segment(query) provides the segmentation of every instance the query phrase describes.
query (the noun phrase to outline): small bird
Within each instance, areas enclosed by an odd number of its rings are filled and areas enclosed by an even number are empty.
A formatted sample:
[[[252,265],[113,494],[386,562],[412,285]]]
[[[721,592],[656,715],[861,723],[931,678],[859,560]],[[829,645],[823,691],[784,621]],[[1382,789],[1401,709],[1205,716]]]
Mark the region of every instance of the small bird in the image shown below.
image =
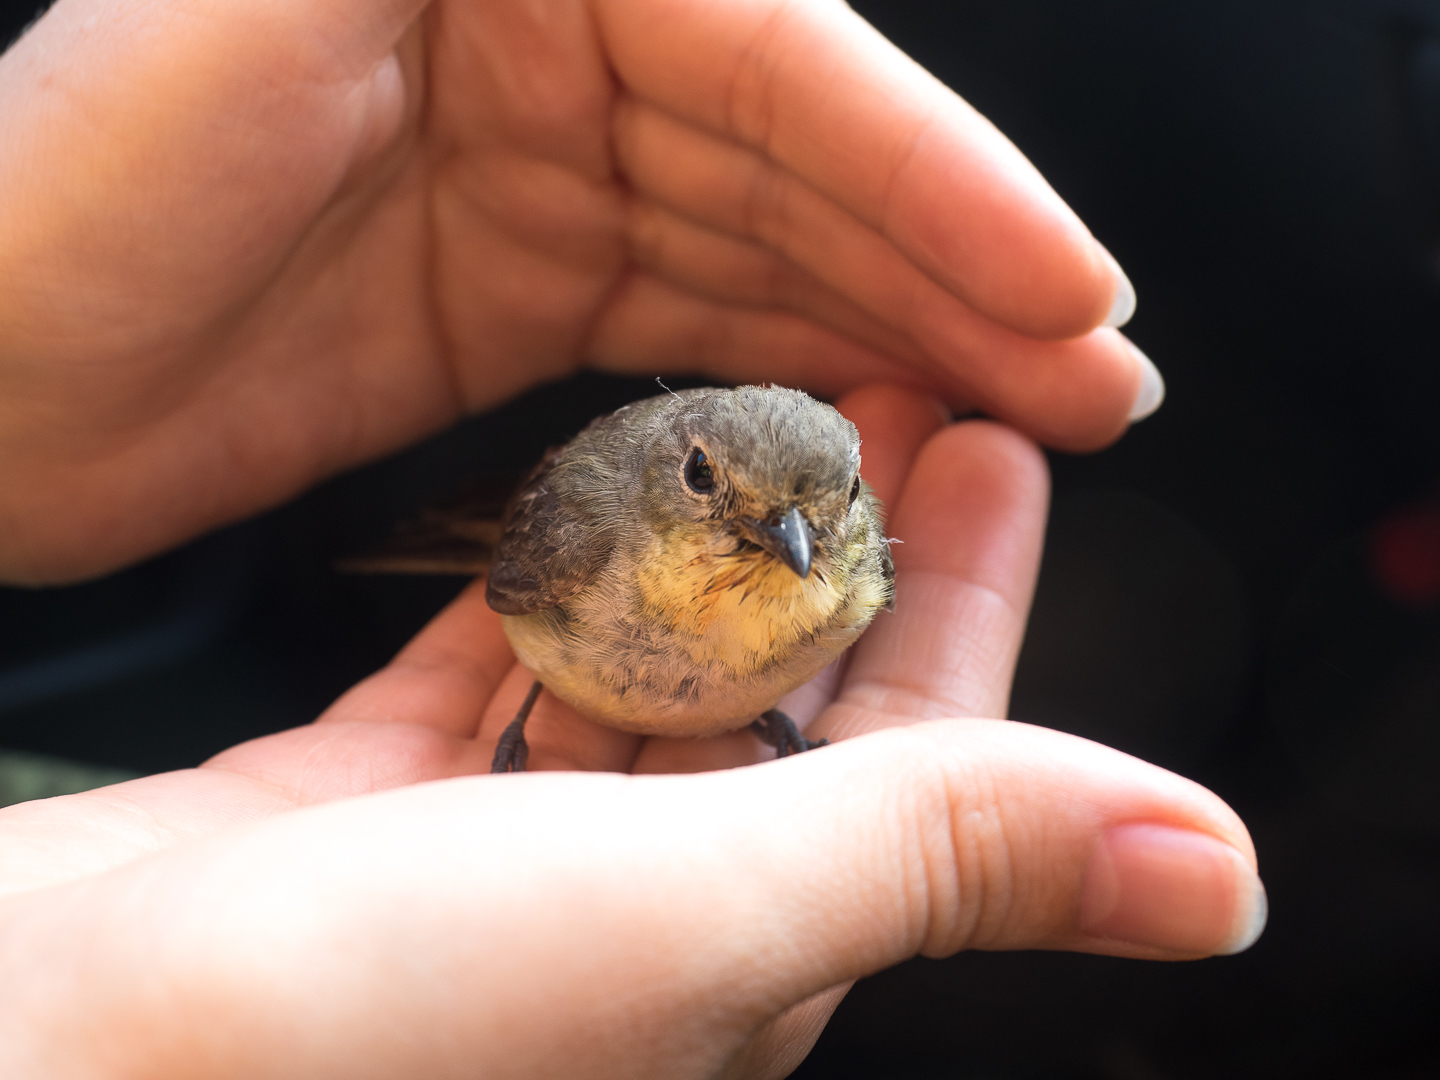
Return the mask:
[[[476,573],[489,559],[486,601],[499,613],[516,656],[537,680],[497,747],[492,772],[523,771],[528,753],[523,726],[542,687],[596,722],[634,733],[705,737],[749,726],[783,756],[815,747],[775,705],[785,694],[813,677],[853,642],[894,595],[894,573],[879,500],[860,477],[860,440],[855,427],[832,407],[793,389],[746,386],[671,392],[637,402],[597,419],[567,445],[550,450],[509,499],[498,533],[463,510],[435,513],[410,530],[391,554],[353,561],[350,569]]]

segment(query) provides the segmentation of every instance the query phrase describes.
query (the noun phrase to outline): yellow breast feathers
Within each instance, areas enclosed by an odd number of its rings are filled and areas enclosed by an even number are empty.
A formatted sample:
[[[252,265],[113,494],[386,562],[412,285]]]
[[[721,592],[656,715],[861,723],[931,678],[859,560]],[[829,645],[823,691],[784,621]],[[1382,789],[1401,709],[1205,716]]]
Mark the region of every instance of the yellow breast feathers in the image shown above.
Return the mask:
[[[794,646],[831,621],[846,600],[850,575],[845,568],[817,565],[804,580],[764,551],[704,527],[674,531],[654,538],[637,579],[648,615],[681,638],[695,663],[719,662],[739,674],[751,674],[785,658]]]

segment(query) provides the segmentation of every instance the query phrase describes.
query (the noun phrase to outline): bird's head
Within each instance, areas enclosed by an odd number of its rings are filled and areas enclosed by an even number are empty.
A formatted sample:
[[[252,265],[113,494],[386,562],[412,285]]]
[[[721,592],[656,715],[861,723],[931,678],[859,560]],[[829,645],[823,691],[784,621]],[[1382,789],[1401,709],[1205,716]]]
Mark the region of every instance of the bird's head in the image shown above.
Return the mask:
[[[854,426],[832,407],[796,390],[749,386],[731,390],[701,390],[678,394],[648,458],[644,484],[650,518],[675,526],[706,528],[732,538],[741,550],[748,544],[764,550],[804,579],[846,546],[861,490],[859,436]]]

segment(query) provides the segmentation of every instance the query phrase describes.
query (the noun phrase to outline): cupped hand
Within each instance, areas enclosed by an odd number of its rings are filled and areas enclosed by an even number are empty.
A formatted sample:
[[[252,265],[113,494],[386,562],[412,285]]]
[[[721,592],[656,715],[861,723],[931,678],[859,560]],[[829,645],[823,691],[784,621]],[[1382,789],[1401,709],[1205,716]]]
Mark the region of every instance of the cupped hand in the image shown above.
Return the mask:
[[[288,497],[322,478],[585,365],[622,373],[692,372],[729,382],[776,381],[830,395],[879,378],[926,387],[955,406],[978,407],[1057,447],[1094,448],[1119,436],[1133,408],[1158,404],[1159,379],[1113,329],[1134,304],[1115,263],[1013,146],[972,109],[892,47],[839,0],[430,0],[60,0],[0,61],[0,490],[0,579],[47,582],[101,573]]]
[[[532,773],[479,776],[528,685],[478,587],[467,590],[386,668],[345,695],[314,725],[240,745],[198,768],[0,811],[0,959],[0,1058],[5,1076],[328,1077],[642,1077],[783,1076],[804,1056],[849,980],[918,954],[942,956],[964,949],[1050,948],[1156,958],[1191,958],[1245,947],[1264,923],[1263,898],[1246,829],[1218,798],[1189,781],[1077,737],[985,717],[1002,716],[1039,556],[1048,480],[1033,443],[988,421],[947,425],[932,401],[906,391],[870,388],[839,402],[865,435],[865,475],[893,508],[898,599],[836,669],[786,702],[834,745],[750,768],[725,769],[763,756],[748,733],[708,741],[646,740],[594,726],[543,694],[530,726]]]

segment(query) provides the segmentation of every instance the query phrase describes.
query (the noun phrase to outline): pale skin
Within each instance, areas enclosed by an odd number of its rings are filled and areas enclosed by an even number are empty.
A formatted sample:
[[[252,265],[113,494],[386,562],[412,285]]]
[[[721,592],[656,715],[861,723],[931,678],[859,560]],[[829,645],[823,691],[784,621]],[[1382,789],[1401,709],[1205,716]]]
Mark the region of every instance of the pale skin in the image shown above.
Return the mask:
[[[1258,877],[1246,829],[1219,798],[1182,778],[1082,740],[1000,720],[1038,564],[1047,495],[1044,463],[1028,437],[991,422],[946,423],[935,401],[975,405],[1050,444],[1093,448],[1120,434],[1143,374],[1118,332],[1098,327],[1117,288],[1104,251],[1001,136],[838,5],[818,3],[142,3],[63,0],[0,64],[0,277],[19,286],[0,290],[0,577],[40,583],[97,574],[284,499],[318,479],[585,364],[620,371],[698,370],[728,381],[767,378],[833,394],[863,434],[866,478],[891,507],[899,599],[837,669],[786,705],[836,746],[746,769],[762,752],[749,734],[702,742],[644,739],[595,726],[543,695],[529,728],[532,774],[480,776],[528,684],[478,586],[467,591],[385,669],[344,695],[316,724],[233,748],[200,768],[0,811],[0,1072],[13,1077],[782,1076],[805,1054],[850,980],[919,953],[1040,947],[1178,960],[1228,951],[1254,936]]]
[[[0,578],[41,583],[99,574],[291,496],[334,471],[373,458],[582,365],[644,375],[684,370],[726,381],[770,380],[830,395],[879,378],[925,387],[955,406],[977,405],[1047,444],[1074,449],[1101,447],[1123,432],[1144,373],[1119,332],[1101,327],[1118,291],[1112,260],[1027,161],[986,121],[834,0],[534,0],[361,0],[62,0],[0,62],[0,334]]]
[[[762,749],[748,733],[702,741],[645,739],[596,726],[544,695],[530,723],[531,774],[485,777],[494,744],[529,685],[478,585],[468,590],[385,669],[352,690],[313,725],[235,747],[199,768],[0,811],[0,876],[9,895],[0,907],[0,1056],[7,1077],[331,1077],[638,1077],[783,1076],[806,1053],[851,979],[918,953],[939,957],[963,949],[1056,948],[1151,958],[1192,958],[1231,948],[1244,933],[1255,855],[1243,825],[1217,797],[1185,779],[1093,743],[1026,725],[978,718],[1003,715],[1041,546],[1048,486],[1042,458],[1025,438],[989,422],[944,425],[932,401],[894,388],[870,388],[840,400],[865,437],[867,475],[893,507],[899,601],[855,647],[843,675],[796,694],[793,711],[838,745],[748,769]]]

